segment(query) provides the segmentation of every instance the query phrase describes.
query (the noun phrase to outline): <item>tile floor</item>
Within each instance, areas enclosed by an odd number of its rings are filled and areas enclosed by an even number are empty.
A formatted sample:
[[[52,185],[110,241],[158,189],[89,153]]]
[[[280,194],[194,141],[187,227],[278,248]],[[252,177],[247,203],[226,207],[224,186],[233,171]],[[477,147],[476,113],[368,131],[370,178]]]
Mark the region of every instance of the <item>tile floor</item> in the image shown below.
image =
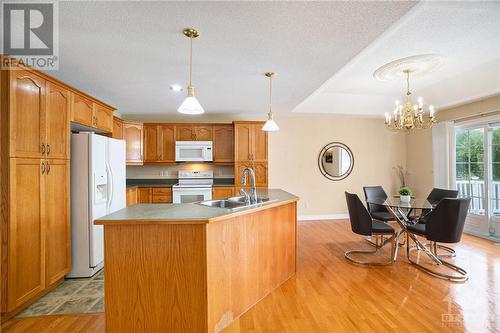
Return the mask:
[[[97,312],[104,312],[104,272],[102,269],[92,277],[87,279],[67,279],[59,286],[41,298],[26,309],[17,315],[17,317],[24,317],[48,315],[61,314],[90,313]]]

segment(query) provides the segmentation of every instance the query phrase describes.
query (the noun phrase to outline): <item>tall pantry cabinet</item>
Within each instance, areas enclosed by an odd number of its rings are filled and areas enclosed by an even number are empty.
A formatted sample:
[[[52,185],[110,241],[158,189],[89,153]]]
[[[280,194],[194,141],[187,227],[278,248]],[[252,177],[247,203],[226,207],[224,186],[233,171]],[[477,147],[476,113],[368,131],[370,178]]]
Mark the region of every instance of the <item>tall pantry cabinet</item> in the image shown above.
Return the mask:
[[[69,169],[70,131],[70,92],[62,85],[48,80],[45,76],[28,69],[1,70],[1,122],[0,143],[2,152],[0,165],[1,193],[1,235],[2,239],[1,258],[2,290],[1,308],[3,318],[24,307],[45,290],[60,282],[71,266],[70,227],[70,173]]]

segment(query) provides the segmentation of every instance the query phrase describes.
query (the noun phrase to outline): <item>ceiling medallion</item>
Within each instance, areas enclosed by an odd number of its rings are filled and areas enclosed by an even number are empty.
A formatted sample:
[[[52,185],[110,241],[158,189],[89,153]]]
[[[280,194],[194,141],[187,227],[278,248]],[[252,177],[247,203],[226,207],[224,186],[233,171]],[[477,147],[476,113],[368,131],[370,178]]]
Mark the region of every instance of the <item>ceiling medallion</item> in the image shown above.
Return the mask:
[[[425,54],[423,55],[417,55],[395,60],[378,68],[373,74],[374,78],[381,81],[390,81],[403,78],[406,78],[405,70],[409,70],[412,74],[414,76],[430,73],[435,71],[442,67],[444,63],[444,59],[442,56],[435,54]]]

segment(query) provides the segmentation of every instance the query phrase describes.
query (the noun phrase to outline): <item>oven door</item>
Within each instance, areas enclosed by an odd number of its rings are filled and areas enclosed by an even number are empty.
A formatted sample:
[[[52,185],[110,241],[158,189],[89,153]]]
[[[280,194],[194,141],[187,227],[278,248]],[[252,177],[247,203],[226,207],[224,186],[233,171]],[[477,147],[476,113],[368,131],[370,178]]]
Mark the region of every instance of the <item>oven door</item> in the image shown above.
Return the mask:
[[[184,203],[189,203],[202,201],[211,200],[212,198],[212,188],[173,188],[173,204]]]

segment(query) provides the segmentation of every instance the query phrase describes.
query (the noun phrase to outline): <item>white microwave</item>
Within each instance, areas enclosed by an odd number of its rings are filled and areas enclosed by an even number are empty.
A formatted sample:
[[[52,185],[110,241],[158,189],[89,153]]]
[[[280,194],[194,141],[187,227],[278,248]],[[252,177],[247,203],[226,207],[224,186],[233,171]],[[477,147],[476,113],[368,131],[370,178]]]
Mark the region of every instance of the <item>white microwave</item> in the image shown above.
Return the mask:
[[[212,141],[176,141],[175,150],[175,158],[176,162],[209,162],[213,161],[212,152]]]

